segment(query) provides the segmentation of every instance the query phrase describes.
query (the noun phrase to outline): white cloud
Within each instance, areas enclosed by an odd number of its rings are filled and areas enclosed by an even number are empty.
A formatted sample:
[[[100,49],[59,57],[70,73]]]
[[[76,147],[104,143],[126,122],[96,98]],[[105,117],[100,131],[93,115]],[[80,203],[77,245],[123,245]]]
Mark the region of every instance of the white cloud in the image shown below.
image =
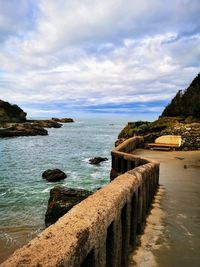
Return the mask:
[[[14,12],[18,2],[13,0],[11,5],[5,5],[6,1],[0,1],[4,3],[0,18],[0,28],[4,31],[3,35],[4,42],[1,46],[0,55],[0,90],[1,98],[12,102],[23,103],[69,103],[73,105],[101,105],[107,103],[120,103],[168,101],[175,93],[179,89],[185,88],[199,71],[200,53],[200,23],[199,16],[200,6],[197,1],[181,0],[175,0],[172,5],[159,0],[148,1],[144,0],[137,1],[129,0],[104,0],[100,1],[94,0],[61,0],[39,0],[27,5],[27,1],[19,1],[19,11]],[[159,111],[160,107],[146,107],[146,111]],[[10,26],[15,20],[17,21],[14,28]],[[9,21],[4,20],[9,13]],[[30,15],[31,19],[24,23]],[[29,25],[33,22],[34,27]]]

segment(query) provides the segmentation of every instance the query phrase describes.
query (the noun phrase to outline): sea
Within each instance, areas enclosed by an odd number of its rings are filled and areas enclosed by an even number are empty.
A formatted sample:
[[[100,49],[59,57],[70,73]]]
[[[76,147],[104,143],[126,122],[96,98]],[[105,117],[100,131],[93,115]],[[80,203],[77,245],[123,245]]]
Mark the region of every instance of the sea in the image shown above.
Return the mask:
[[[110,154],[119,133],[126,124],[128,119],[124,117],[120,118],[115,117],[111,118],[88,118],[76,119],[74,123],[67,123],[58,129],[52,128],[48,129],[48,136],[40,136],[8,138],[4,138],[0,139],[0,263],[4,260],[17,248],[25,244],[45,228],[44,219],[48,201],[50,189],[57,185],[62,185],[67,187],[88,189],[93,191],[109,183],[109,174],[111,167],[111,158]],[[48,182],[42,178],[42,174],[45,170],[59,168],[67,174],[67,178],[59,182],[53,183]],[[110,160],[103,162],[97,166],[89,164],[89,159],[97,156],[106,157]]]
[[[50,189],[57,185],[75,188],[82,188],[94,191],[99,188],[109,183],[109,177],[111,166],[111,158],[110,154],[119,133],[131,118],[125,117],[107,117],[103,118],[87,118],[75,119],[74,123],[63,124],[62,128],[57,129],[53,128],[48,129],[49,135],[44,136],[6,138],[0,138],[0,263],[12,254],[18,248],[27,243],[45,228],[44,220],[48,202]],[[160,151],[142,150],[134,152],[146,157],[153,158],[160,163],[160,188],[154,203],[155,207],[150,213],[145,233],[141,239],[140,244],[133,257],[134,262],[133,266],[174,267],[200,266],[200,256],[199,252],[200,242],[200,151]],[[41,178],[44,170],[58,168],[67,173],[67,179],[52,184]],[[106,157],[110,160],[103,162],[97,166],[89,164],[89,159],[97,156]]]

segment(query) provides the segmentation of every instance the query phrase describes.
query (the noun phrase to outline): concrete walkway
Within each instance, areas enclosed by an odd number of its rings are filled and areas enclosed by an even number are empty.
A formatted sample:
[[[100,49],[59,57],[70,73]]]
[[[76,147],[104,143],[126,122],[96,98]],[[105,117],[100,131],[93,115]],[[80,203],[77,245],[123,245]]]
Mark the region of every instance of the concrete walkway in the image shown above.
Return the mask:
[[[137,150],[136,154],[144,157],[157,159],[161,163],[160,170],[160,186],[150,214],[148,218],[144,234],[141,238],[141,244],[130,257],[130,262],[129,267],[135,266],[146,267],[154,267],[158,266],[163,267],[184,267],[189,266],[196,267],[200,267],[200,255],[199,251],[200,245],[200,151],[184,152],[169,152],[163,151]]]

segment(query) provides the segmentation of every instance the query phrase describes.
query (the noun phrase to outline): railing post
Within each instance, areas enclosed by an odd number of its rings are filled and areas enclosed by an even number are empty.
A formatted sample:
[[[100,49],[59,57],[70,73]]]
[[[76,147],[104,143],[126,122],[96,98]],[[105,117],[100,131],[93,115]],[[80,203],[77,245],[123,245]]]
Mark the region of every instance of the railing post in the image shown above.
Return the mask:
[[[136,244],[136,239],[137,223],[137,216],[138,210],[137,212],[138,204],[138,190],[136,190],[133,194],[131,201],[131,210],[130,227],[130,245],[134,247]]]

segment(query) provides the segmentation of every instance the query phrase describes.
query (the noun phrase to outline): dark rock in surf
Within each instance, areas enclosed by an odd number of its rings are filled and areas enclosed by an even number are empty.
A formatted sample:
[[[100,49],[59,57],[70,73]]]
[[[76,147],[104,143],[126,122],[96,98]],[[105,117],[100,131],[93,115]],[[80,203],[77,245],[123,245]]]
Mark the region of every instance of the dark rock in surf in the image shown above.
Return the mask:
[[[45,225],[48,226],[54,223],[61,217],[65,214],[72,208],[86,198],[92,194],[94,192],[86,191],[88,190],[78,189],[68,188],[61,186],[57,186],[50,190],[50,198],[49,198],[47,210],[45,216]]]
[[[108,159],[109,158],[96,157],[89,160],[90,165],[91,164],[96,165],[104,161],[107,161]]]
[[[52,169],[54,170],[47,169],[49,170],[44,171],[42,175],[43,179],[45,179],[50,182],[55,182],[65,179],[67,176],[64,172],[58,169]]]

